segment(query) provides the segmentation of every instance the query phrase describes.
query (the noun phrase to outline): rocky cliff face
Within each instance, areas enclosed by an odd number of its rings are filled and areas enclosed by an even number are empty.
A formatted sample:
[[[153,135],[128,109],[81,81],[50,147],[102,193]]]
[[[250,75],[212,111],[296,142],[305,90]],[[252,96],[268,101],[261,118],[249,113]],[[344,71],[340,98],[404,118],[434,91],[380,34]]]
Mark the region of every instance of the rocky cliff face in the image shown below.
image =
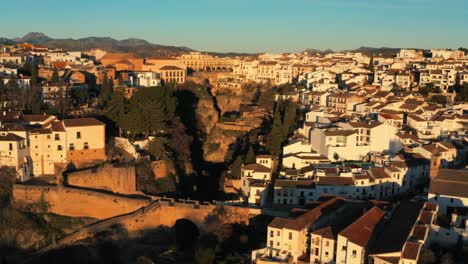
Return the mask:
[[[227,125],[220,120],[220,116],[229,112],[239,112],[241,104],[250,104],[254,95],[254,91],[246,91],[241,93],[237,93],[227,89],[218,89],[215,95],[210,92],[206,93],[201,90],[196,91],[199,98],[196,109],[196,116],[198,127],[205,133],[206,138],[203,142],[203,159],[208,162],[219,163],[224,162],[227,154],[231,145],[236,141],[238,137],[249,132],[249,130],[260,126],[262,121],[262,117],[253,117],[249,118],[241,117],[233,120]]]
[[[227,112],[238,111],[239,111],[240,105],[243,104],[247,104],[248,102],[242,96],[224,95],[216,95],[218,106],[221,111],[221,115]]]
[[[204,152],[204,159],[209,162],[220,163],[225,161],[225,157],[229,150],[229,146],[236,141],[238,137],[244,133],[244,132],[235,131],[231,130],[225,130],[215,127],[211,133],[208,136],[203,146]]]
[[[217,110],[212,99],[201,99],[198,103],[198,105],[196,111],[196,116],[201,129],[207,134],[209,134],[215,126],[217,121],[218,121],[219,115]]]

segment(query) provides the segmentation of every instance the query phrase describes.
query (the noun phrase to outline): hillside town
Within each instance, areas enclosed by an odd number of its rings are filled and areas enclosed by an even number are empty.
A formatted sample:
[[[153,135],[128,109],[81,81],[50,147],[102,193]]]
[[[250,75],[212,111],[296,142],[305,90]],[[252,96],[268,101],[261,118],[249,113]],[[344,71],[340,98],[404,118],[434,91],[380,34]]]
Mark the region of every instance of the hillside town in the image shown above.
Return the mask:
[[[161,56],[143,57],[133,52],[109,52],[103,49],[70,50],[23,42],[0,45],[0,148],[1,186],[11,177],[10,197],[0,200],[20,211],[50,213],[67,217],[88,217],[96,220],[35,245],[24,244],[23,250],[33,250],[36,257],[83,241],[107,230],[117,223],[132,234],[162,225],[177,226],[180,219],[189,220],[206,233],[219,231],[228,224],[247,225],[238,235],[232,227],[227,237],[237,235],[236,248],[209,246],[194,249],[196,259],[212,255],[211,262],[195,263],[298,263],[353,263],[396,264],[431,263],[429,259],[460,259],[459,252],[468,252],[468,52],[464,50],[432,49],[398,49],[397,53],[331,52],[269,53],[225,56],[196,51],[190,51]],[[161,251],[147,263],[193,263],[173,251],[163,255]],[[17,262],[18,255],[0,258],[0,263]],[[254,227],[254,217],[266,219]],[[213,218],[220,223],[216,227],[208,220]],[[225,245],[219,234],[217,243]]]

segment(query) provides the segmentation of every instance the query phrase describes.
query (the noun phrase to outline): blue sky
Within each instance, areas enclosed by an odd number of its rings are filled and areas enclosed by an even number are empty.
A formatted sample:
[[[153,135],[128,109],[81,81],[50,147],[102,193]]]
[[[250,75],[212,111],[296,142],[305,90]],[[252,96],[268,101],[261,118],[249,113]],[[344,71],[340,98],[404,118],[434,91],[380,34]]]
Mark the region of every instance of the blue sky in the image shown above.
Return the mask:
[[[468,48],[468,0],[271,0],[40,0],[16,0],[0,2],[1,10],[9,10],[0,14],[0,37],[13,37],[22,36],[31,31],[43,32],[53,38],[77,38],[91,36],[108,36],[120,39],[132,37],[142,38],[154,43],[189,47],[197,50],[251,52],[266,52],[301,51],[308,48],[343,50],[363,46],[382,47],[455,48],[463,46]]]

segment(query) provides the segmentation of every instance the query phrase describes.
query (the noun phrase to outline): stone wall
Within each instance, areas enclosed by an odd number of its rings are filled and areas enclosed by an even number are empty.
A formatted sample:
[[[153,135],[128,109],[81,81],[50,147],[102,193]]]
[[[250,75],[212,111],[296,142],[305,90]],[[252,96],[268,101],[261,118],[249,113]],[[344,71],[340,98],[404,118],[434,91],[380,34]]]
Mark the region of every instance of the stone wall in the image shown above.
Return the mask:
[[[99,232],[109,229],[114,226],[119,226],[126,229],[130,235],[137,235],[143,231],[161,226],[165,226],[172,227],[178,219],[184,218],[193,222],[202,229],[214,221],[218,221],[222,223],[243,223],[248,224],[251,218],[261,213],[261,210],[252,208],[221,205],[185,200],[180,201],[172,199],[158,198],[152,197],[156,199],[148,206],[127,214],[121,215],[93,224],[81,229],[76,232],[66,236],[38,252],[39,253],[59,247],[72,244],[78,241],[92,236]]]
[[[74,217],[90,217],[98,219],[104,219],[131,212],[150,204],[151,200],[149,197],[137,196],[139,197],[119,196],[113,194],[81,189],[56,186],[38,186],[15,184],[13,190],[14,203],[27,204],[35,204],[42,200],[48,203],[50,212],[62,215]]]
[[[238,131],[247,132],[255,128],[255,127],[247,125],[242,125],[232,122],[225,122],[221,123],[216,123],[216,127],[223,130],[229,130]]]
[[[135,168],[133,165],[116,167],[111,164],[105,164],[105,165],[84,170],[67,173],[66,181],[69,185],[90,188],[108,190],[115,193],[132,194],[136,192],[136,177]]]
[[[73,162],[71,163],[73,163],[75,167],[79,168],[84,167],[90,164],[94,164],[100,162],[105,161],[107,158],[105,151],[105,149],[85,149],[81,150],[67,150],[67,163]]]

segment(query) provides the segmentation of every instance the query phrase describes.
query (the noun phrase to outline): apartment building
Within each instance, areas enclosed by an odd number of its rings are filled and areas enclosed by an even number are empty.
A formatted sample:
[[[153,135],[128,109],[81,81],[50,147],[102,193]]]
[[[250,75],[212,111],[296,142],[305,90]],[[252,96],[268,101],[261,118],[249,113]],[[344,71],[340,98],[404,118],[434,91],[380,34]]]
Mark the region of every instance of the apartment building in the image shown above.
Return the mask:
[[[241,168],[241,189],[243,193],[247,198],[249,204],[263,205],[265,201],[266,197],[266,193],[268,186],[272,179],[272,173],[274,166],[274,161],[272,156],[268,155],[257,155],[256,158],[256,163],[252,164],[243,164]]]
[[[383,151],[393,152],[398,150],[394,143],[397,128],[386,123],[382,123],[378,121],[371,121],[369,122],[359,122],[339,123],[338,127],[332,128],[326,128],[315,127],[311,130],[309,138],[313,149],[322,155],[332,160],[359,160],[371,152],[385,152]]]
[[[357,104],[362,103],[365,99],[353,93],[333,93],[335,94],[330,94],[328,97],[328,107],[332,110],[338,112],[345,113],[354,111]]]
[[[11,167],[15,169],[17,174],[16,176],[18,181],[25,181],[30,179],[31,173],[32,164],[28,146],[26,138],[19,136],[13,132],[11,132],[7,129],[0,129],[0,167],[3,166]]]
[[[161,85],[161,81],[160,74],[156,72],[146,71],[136,71],[134,72],[130,72],[128,75],[128,81],[130,86],[133,87],[152,87],[159,86]]]
[[[238,63],[238,59],[228,58],[222,58],[206,54],[199,52],[190,52],[187,54],[183,54],[177,58],[178,60],[188,67],[194,70],[226,70],[231,69]]]
[[[436,87],[440,89],[443,93],[447,93],[449,88],[455,86],[457,82],[457,70],[449,68],[445,68],[443,69],[438,69],[432,70],[420,71],[419,82],[419,86],[425,86],[431,83]]]
[[[367,262],[367,256],[369,248],[375,240],[376,234],[384,220],[385,212],[381,209],[377,207],[374,207],[356,221],[338,234],[336,258],[336,263],[363,263]]]
[[[346,210],[351,206],[342,198],[333,198],[322,203],[316,207],[297,217],[292,219],[277,217],[268,225],[267,236],[267,244],[266,248],[258,250],[252,252],[252,259],[256,264],[271,263],[297,263],[302,258],[307,257],[308,248],[307,246],[308,236],[310,232],[324,227],[328,222],[346,215]]]
[[[22,181],[27,180],[31,176],[51,175],[55,173],[56,167],[71,164],[78,167],[106,160],[105,147],[105,124],[93,118],[82,118],[59,120],[54,116],[48,115],[19,115],[14,118],[1,123],[1,130],[5,137],[6,146],[5,150],[16,150],[16,153],[11,152],[15,159],[6,163],[11,164],[16,163],[15,167],[21,176]]]
[[[186,69],[175,66],[164,66],[160,68],[159,68],[158,72],[160,73],[160,77],[163,83],[184,83],[186,80]]]

